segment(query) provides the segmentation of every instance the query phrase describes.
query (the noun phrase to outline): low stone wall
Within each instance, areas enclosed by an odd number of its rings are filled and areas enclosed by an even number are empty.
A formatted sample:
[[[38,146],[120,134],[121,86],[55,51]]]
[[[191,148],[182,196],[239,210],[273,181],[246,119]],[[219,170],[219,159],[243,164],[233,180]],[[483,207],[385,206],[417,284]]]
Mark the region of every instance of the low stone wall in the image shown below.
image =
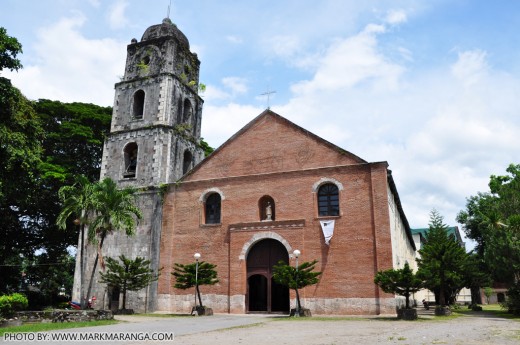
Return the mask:
[[[84,321],[107,320],[113,319],[113,313],[109,310],[54,310],[50,311],[22,311],[16,313],[16,318],[25,323],[52,322],[75,322]]]

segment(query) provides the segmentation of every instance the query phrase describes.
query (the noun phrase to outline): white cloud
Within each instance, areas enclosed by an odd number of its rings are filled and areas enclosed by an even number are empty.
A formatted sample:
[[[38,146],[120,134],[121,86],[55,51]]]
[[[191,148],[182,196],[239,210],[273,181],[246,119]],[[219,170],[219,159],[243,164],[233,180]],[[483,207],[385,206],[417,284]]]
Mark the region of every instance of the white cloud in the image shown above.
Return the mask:
[[[80,29],[87,21],[83,14],[76,12],[66,18],[62,18],[50,26],[38,29],[35,47],[37,64],[25,64],[24,69],[10,75],[14,85],[21,89],[26,96],[32,99],[45,98],[67,102],[86,102],[104,105],[112,105],[114,96],[113,85],[117,81],[117,76],[123,74],[123,68],[121,64],[125,56],[125,44],[108,39],[89,40],[81,34]]]
[[[407,21],[407,15],[405,11],[403,10],[391,10],[387,12],[386,22],[389,24],[394,25],[403,23]]]
[[[239,44],[243,43],[243,39],[241,37],[233,35],[228,35],[227,37],[226,35],[226,40],[230,42],[235,44]]]
[[[109,8],[108,16],[109,24],[112,29],[120,29],[126,27],[128,23],[128,19],[126,18],[125,11],[129,3],[125,0],[118,0]]]
[[[248,91],[247,84],[247,80],[243,78],[237,77],[227,77],[222,79],[222,81],[223,85],[230,89],[232,94],[232,95],[243,94],[247,92]]]
[[[213,85],[207,85],[206,92],[204,93],[204,97],[206,101],[231,100],[240,95],[247,93],[248,89],[247,85],[247,81],[245,78],[235,77],[226,77],[221,79],[222,86],[218,87]]]
[[[400,54],[402,58],[410,62],[412,62],[414,61],[413,57],[413,53],[408,49],[403,47],[398,47],[397,49]]]
[[[230,98],[230,94],[226,92],[219,88],[212,85],[207,85],[206,89],[203,96],[206,102],[210,101],[227,100]]]
[[[214,106],[205,106],[202,124],[202,131],[205,141],[209,143],[209,145],[215,148],[219,146],[253,119],[261,113],[264,109],[248,105],[242,105],[235,103],[230,103],[225,106],[220,107]]]
[[[486,60],[486,52],[479,50],[473,50],[471,51],[466,51],[458,53],[458,60],[451,68],[453,75],[463,82],[464,84],[469,85],[475,84],[481,78],[488,68]]]
[[[344,39],[335,41],[329,48],[325,55],[320,59],[318,68],[312,80],[303,81],[292,86],[292,91],[298,95],[314,95],[319,91],[339,91],[345,88],[351,88],[361,83],[368,82],[373,86],[394,89],[398,87],[400,76],[404,70],[404,68],[386,59],[378,50],[376,33],[381,33],[382,27],[369,25],[360,34]]]
[[[301,42],[299,36],[295,35],[279,35],[268,38],[268,43],[273,54],[285,59],[290,59],[294,57],[301,49]]]

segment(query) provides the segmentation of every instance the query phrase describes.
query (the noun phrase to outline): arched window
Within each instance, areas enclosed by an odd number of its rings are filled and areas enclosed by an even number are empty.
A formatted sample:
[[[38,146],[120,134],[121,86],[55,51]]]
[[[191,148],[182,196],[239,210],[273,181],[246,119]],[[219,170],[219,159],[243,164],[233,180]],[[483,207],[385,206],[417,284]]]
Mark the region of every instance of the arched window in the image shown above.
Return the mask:
[[[124,149],[124,169],[123,178],[132,178],[136,176],[137,165],[138,151],[138,145],[134,142],[133,142],[126,145]]]
[[[192,107],[191,102],[187,99],[186,98],[184,102],[183,117],[183,122],[186,123],[190,123],[191,121],[192,111]]]
[[[141,119],[143,118],[144,110],[145,92],[143,90],[139,90],[134,93],[132,112],[133,118],[137,119]]]
[[[216,193],[211,193],[207,198],[205,204],[205,224],[219,224],[221,221],[221,198],[220,194]]]
[[[192,155],[190,151],[186,150],[184,153],[183,164],[183,175],[185,174],[191,169],[192,165]]]
[[[321,185],[318,191],[318,206],[319,216],[339,216],[339,193],[338,188],[335,184],[329,183]]]
[[[273,198],[267,195],[260,198],[258,205],[259,207],[259,212],[260,220],[263,221],[274,221],[275,219],[275,203]]]

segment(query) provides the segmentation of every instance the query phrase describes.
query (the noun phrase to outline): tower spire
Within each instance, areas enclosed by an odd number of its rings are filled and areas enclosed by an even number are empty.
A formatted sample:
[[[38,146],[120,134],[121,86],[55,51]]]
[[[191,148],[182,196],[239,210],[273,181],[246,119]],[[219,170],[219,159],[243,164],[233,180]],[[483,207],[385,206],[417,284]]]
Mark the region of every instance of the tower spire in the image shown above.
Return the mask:
[[[167,16],[166,16],[169,20],[170,18],[170,12],[171,4],[171,0],[169,2],[169,3],[167,11]]]

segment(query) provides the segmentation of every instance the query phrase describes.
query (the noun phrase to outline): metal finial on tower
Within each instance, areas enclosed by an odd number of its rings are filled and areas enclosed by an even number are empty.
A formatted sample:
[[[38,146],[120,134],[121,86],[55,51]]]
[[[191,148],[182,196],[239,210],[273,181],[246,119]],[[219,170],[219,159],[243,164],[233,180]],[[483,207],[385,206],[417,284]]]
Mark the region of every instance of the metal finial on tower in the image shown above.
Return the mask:
[[[270,88],[268,87],[266,92],[262,93],[261,96],[267,96],[267,109],[270,109],[270,95],[276,93],[276,91],[269,90]]]
[[[169,2],[169,3],[167,11],[167,18],[170,19],[170,12],[171,4],[171,0]]]

